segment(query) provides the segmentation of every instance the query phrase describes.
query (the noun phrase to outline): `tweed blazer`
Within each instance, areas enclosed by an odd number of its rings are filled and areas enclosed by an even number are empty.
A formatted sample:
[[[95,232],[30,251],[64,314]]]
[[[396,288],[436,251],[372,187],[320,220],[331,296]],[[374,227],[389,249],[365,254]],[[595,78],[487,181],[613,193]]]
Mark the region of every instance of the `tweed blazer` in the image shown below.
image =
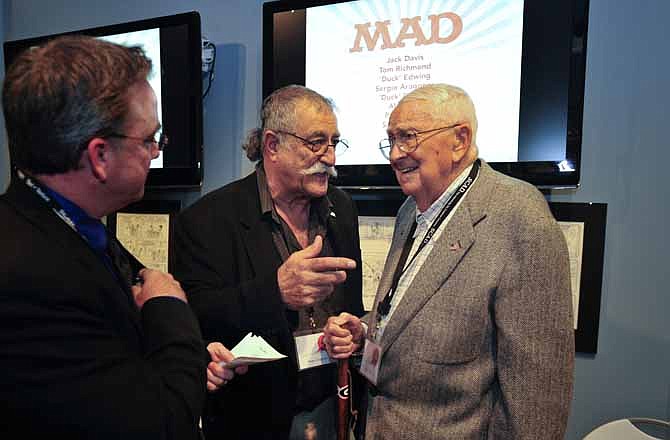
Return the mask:
[[[531,185],[503,175],[483,162],[479,177],[466,195],[432,248],[430,255],[415,277],[388,323],[380,340],[382,355],[377,387],[371,389],[365,439],[485,439],[548,440],[563,439],[572,395],[574,348],[568,254],[565,240],[541,193]],[[374,322],[377,306],[391,285],[393,273],[415,216],[416,203],[410,196],[399,210],[391,246],[380,282],[370,322]]]

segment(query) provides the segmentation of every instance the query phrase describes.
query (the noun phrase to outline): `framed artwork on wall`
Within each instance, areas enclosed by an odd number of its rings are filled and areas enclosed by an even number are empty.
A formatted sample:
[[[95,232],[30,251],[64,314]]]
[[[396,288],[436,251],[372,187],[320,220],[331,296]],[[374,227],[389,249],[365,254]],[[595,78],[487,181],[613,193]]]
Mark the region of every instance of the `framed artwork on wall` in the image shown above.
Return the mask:
[[[177,200],[144,200],[139,202],[132,204],[109,216],[107,220],[109,229],[126,248],[141,262],[147,267],[171,273],[173,271],[174,255],[172,241],[173,221],[174,217],[180,210],[181,202]]]
[[[359,230],[363,271],[363,302],[364,308],[367,312],[372,309],[377,288],[383,269],[386,257],[390,247],[396,214],[406,197],[398,190],[384,193],[375,197],[366,197],[353,195],[359,214]]]
[[[596,354],[597,350],[603,267],[607,205],[600,203],[574,203],[550,202],[549,206],[554,216],[558,222],[565,236],[570,256],[571,285],[573,301],[575,340],[576,352]]]

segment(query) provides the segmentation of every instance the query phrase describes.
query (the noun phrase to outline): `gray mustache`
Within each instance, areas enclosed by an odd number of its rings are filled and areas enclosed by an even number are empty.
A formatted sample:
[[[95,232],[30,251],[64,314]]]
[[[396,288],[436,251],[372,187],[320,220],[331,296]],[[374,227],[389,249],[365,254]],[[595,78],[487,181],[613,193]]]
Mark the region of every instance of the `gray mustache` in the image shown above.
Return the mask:
[[[327,173],[331,177],[337,177],[337,172],[334,166],[327,166],[321,162],[317,162],[307,169],[302,171],[302,175],[309,175],[323,173]]]

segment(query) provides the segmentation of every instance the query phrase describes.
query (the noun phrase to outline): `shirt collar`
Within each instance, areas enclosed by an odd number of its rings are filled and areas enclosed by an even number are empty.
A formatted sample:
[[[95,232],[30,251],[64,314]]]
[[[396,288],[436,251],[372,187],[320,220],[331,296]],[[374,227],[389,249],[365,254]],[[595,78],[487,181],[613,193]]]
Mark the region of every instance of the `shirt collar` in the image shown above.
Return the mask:
[[[272,215],[274,219],[274,206],[269,190],[267,182],[267,178],[264,169],[262,160],[261,162],[260,160],[256,166],[257,180],[257,186],[259,195],[261,210],[261,215]]]
[[[431,204],[427,210],[422,213],[417,206],[416,210],[416,216],[417,230],[428,227],[435,219],[450,198],[465,180],[472,168],[473,164],[471,164],[465,168],[451,184],[447,188],[433,204]]]
[[[68,217],[75,225],[77,230],[90,244],[96,251],[105,251],[107,243],[107,233],[105,228],[100,220],[89,216],[83,209],[65,197],[47,186],[43,185],[44,191],[64,210]]]
[[[73,202],[68,199],[59,193],[48,187],[43,185],[43,188],[50,198],[56,201],[56,203],[61,206],[68,216],[76,225],[83,221],[93,221],[98,220],[91,217],[81,208]]]

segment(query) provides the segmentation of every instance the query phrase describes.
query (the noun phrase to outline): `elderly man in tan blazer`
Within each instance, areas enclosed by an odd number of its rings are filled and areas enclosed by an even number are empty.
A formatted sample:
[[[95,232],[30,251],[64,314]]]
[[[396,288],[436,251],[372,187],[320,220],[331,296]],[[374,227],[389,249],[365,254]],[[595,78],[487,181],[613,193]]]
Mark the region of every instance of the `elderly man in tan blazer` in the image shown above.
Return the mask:
[[[542,440],[563,439],[572,395],[574,348],[568,255],[565,241],[541,193],[531,185],[498,173],[478,157],[476,142],[477,124],[473,102],[462,89],[447,85],[431,85],[418,88],[402,99],[390,116],[384,148],[403,192],[409,196],[398,212],[393,239],[372,311],[361,320],[346,313],[330,318],[325,328],[327,349],[332,357],[342,359],[364,346],[380,349],[379,368],[362,362],[374,384],[369,384],[366,439],[515,439]]]

